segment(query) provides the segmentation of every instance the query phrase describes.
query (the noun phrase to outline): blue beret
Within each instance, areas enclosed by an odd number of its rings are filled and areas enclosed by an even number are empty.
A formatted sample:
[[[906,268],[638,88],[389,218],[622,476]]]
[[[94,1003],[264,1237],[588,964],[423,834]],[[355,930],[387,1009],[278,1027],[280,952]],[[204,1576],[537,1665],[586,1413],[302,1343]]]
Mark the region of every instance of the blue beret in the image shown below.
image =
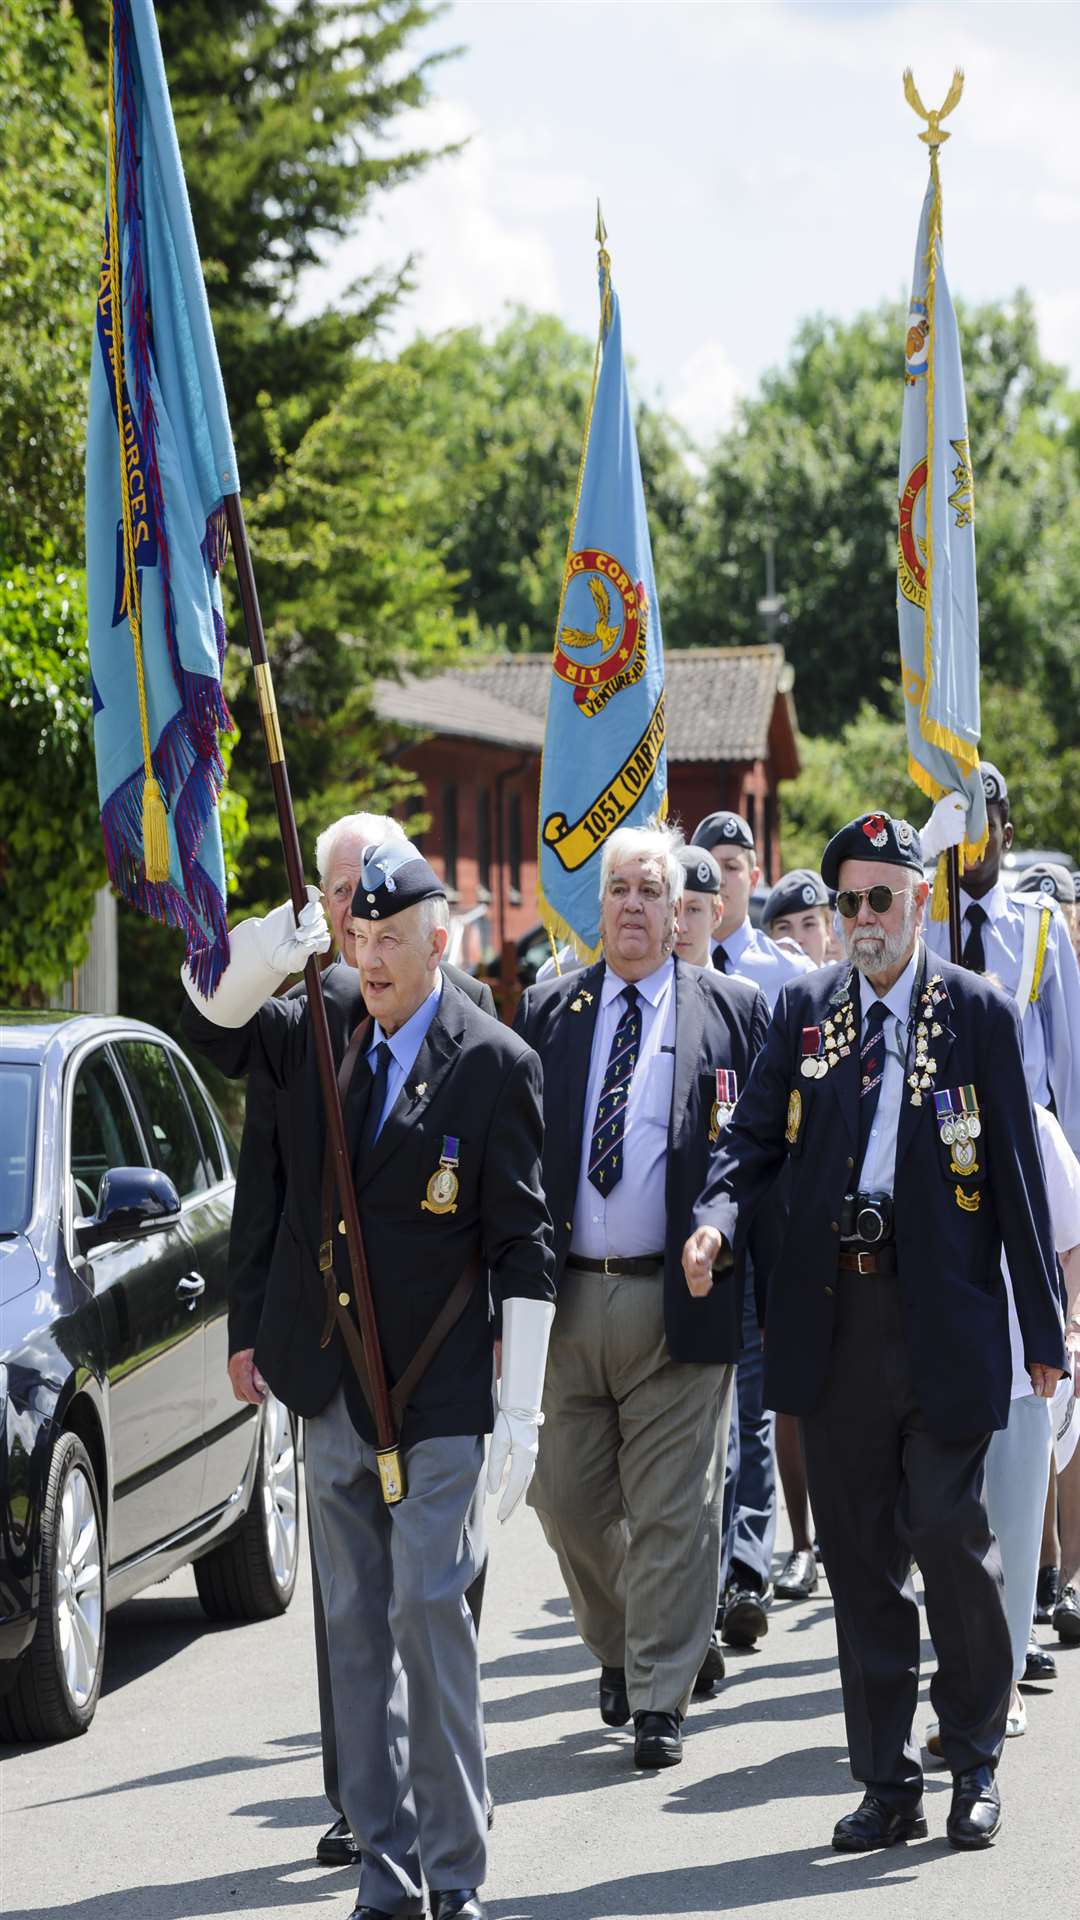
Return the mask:
[[[762,915],[762,922],[767,927],[775,920],[785,915],[821,906],[829,907],[831,903],[829,892],[819,874],[810,869],[800,869],[786,873],[772,889],[766,899]]]
[[[684,870],[684,891],[717,896],[721,892],[722,878],[721,871],[712,853],[705,848],[697,845],[677,847],[676,855]]]
[[[1015,890],[1017,894],[1036,894],[1055,901],[1061,905],[1072,905],[1077,897],[1075,883],[1076,878],[1062,864],[1055,862],[1038,862],[1029,867],[1017,883]]]
[[[717,811],[706,816],[697,826],[691,838],[691,844],[712,851],[718,846],[737,846],[753,854],[755,850],[752,832],[746,819],[732,811]]]
[[[919,835],[907,821],[894,819],[883,811],[863,814],[836,833],[826,847],[821,860],[821,876],[825,886],[835,891],[839,884],[838,876],[841,863],[846,860],[868,861],[909,868],[923,878],[923,863]]]
[[[985,797],[988,802],[994,802],[1008,806],[1009,798],[1006,781],[1002,773],[994,764],[984,760],[979,762],[979,770]]]
[[[364,921],[385,920],[428,898],[446,897],[443,883],[417,849],[408,841],[389,841],[367,848],[363,855],[359,881],[353,897],[351,912],[354,919]]]

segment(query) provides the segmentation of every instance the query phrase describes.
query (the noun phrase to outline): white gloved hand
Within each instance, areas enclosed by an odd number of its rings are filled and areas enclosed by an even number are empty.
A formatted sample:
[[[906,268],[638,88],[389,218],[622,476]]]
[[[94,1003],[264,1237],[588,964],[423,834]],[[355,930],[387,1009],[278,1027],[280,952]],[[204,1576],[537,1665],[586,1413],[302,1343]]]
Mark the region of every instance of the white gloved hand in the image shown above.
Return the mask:
[[[555,1310],[554,1303],[513,1295],[503,1303],[502,1369],[499,1393],[499,1407],[489,1449],[487,1487],[489,1494],[498,1493],[506,1473],[505,1490],[497,1512],[503,1524],[518,1506],[534,1474],[539,1445],[539,1429],[543,1422],[541,1403],[548,1345]]]
[[[234,1029],[247,1024],[288,975],[302,971],[309,957],[329,950],[331,935],[318,889],[308,886],[308,902],[297,919],[291,902],[286,902],[265,917],[246,920],[230,931],[230,960],[212,997],[198,991],[186,965],[181,970],[181,983],[198,1012],[215,1025]]]
[[[929,865],[948,849],[959,845],[965,838],[967,825],[968,807],[964,795],[950,792],[937,801],[925,825],[920,831],[920,844],[924,863]]]

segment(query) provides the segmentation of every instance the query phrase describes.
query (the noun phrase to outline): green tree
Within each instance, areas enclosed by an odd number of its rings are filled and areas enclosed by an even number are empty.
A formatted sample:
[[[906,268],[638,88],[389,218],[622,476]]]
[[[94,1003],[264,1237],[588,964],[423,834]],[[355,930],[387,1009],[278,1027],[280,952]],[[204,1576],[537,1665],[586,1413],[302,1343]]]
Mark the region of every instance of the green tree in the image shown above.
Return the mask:
[[[710,463],[696,556],[671,632],[678,643],[760,638],[756,604],[763,587],[763,542],[772,534],[788,622],[781,635],[796,671],[799,708],[812,733],[835,733],[838,715],[852,714],[898,674],[895,608],[895,538],[903,313],[888,304],[847,324],[818,317],[800,327],[789,365],[764,377],[760,395],[744,403],[735,429],[722,438]],[[1041,356],[1031,301],[1021,293],[1014,300],[960,311],[976,494],[983,672],[987,679],[1034,685],[1068,711],[1058,716],[1062,739],[1080,741],[1080,655],[1076,590],[1080,577],[1080,487],[1075,404],[1059,370]]]
[[[92,305],[99,246],[102,142],[85,51],[67,0],[7,0],[0,28],[0,396],[0,563],[32,562],[51,552],[72,564],[82,559],[82,468]]]

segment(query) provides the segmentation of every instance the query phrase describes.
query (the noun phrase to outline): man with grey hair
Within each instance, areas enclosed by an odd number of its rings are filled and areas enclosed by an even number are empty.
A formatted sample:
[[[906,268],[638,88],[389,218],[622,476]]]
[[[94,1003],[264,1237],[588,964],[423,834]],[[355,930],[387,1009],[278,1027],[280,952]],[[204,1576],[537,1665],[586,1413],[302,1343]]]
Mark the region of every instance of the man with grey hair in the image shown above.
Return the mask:
[[[946,1836],[960,1850],[989,1846],[1002,1824],[995,1772],[1006,1730],[1013,1664],[1003,1605],[1001,1563],[984,1504],[984,1465],[992,1431],[1007,1424],[1013,1375],[1001,1249],[1007,1252],[1027,1368],[1035,1394],[1049,1400],[1066,1368],[1045,1180],[1026,1086],[1017,1008],[975,974],[929,955],[921,935],[927,891],[918,836],[907,822],[873,811],[844,826],[824,850],[820,874],[836,892],[849,963],[819,969],[785,987],[741,1105],[718,1143],[683,1257],[690,1297],[707,1302],[786,1167],[790,1194],[783,1243],[769,1273],[765,1355],[765,1404],[802,1418],[810,1495],[832,1594],[851,1767],[866,1791],[860,1805],[835,1825],[833,1847],[856,1853],[927,1835],[915,1724],[920,1660],[920,1620],[911,1575],[918,1562],[938,1665],[930,1686],[942,1753],[955,1778]]]
[[[676,1764],[682,1757],[681,1724],[696,1682],[709,1689],[724,1667],[713,1637],[718,1587],[720,1506],[732,1377],[741,1323],[741,1270],[699,1310],[682,1283],[680,1251],[710,1152],[765,1037],[768,1007],[754,985],[687,965],[672,954],[684,876],[675,833],[664,825],[617,829],[605,843],[600,866],[602,959],[568,977],[533,986],[522,998],[515,1025],[544,1063],[544,1184],[554,1227],[558,1300],[544,1399],[545,1422],[531,1499],[562,1568],[580,1634],[600,1665],[600,1713],[609,1726],[635,1721],[635,1764],[649,1768]]]
[[[228,1279],[230,1352],[254,1351],[274,1246],[285,1205],[289,1157],[291,1100],[255,1067],[249,1075],[230,1238]],[[380,843],[402,844],[407,839],[403,827],[389,816],[359,811],[340,817],[321,831],[316,840],[315,857],[323,901],[337,952],[321,976],[330,1016],[348,1036],[365,1010],[359,984],[351,907],[365,850]],[[353,1864],[358,1853],[341,1806],[334,1711],[326,1642],[325,1618],[315,1558],[312,1553],[313,1615],[324,1785],[333,1820],[316,1845],[316,1860],[328,1868]],[[443,972],[492,1016],[496,1010],[489,987],[443,963]],[[467,1598],[478,1627],[486,1574],[486,1559]],[[292,990],[292,997],[303,998],[307,989],[302,982]]]

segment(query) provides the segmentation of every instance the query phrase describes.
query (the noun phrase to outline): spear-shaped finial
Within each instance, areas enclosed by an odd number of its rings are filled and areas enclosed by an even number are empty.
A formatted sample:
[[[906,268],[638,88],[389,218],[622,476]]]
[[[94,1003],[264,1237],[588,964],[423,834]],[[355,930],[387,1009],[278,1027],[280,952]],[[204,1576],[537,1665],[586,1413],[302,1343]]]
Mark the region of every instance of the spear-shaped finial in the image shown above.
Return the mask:
[[[959,66],[954,72],[946,97],[940,109],[933,111],[926,110],[920,97],[910,68],[905,69],[903,79],[905,97],[912,108],[927,124],[926,130],[918,135],[934,153],[951,135],[942,129],[940,123],[958,104],[962,94],[964,83],[964,72]]]
[[[607,238],[607,232],[602,213],[601,205],[598,197],[597,207],[596,241],[601,248],[605,246]]]

